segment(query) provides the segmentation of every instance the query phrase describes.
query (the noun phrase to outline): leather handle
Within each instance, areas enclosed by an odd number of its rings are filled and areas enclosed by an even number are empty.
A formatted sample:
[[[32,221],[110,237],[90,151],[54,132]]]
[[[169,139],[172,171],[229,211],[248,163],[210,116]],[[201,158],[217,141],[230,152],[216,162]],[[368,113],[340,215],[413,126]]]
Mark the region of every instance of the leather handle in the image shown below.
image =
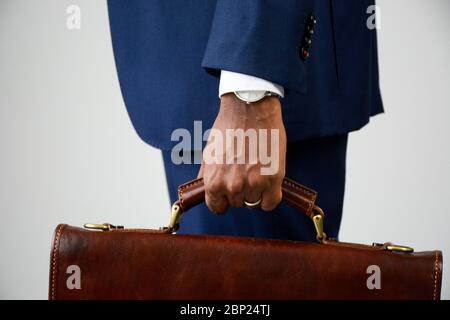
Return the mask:
[[[317,192],[294,181],[294,180],[284,177],[282,184],[282,199],[311,218],[317,214],[315,203],[317,196]],[[205,200],[205,191],[202,177],[183,184],[178,187],[178,195],[179,199],[177,202],[182,212],[185,212],[195,205],[197,205]],[[323,212],[321,210],[317,212],[323,216]]]
[[[306,215],[313,221],[317,233],[316,237],[319,242],[326,240],[326,235],[323,231],[323,224],[324,214],[321,208],[316,205],[317,192],[298,183],[291,179],[284,177],[282,184],[282,197],[284,201],[293,206]],[[198,204],[205,201],[205,190],[202,177],[188,182],[179,186],[178,189],[178,199],[172,206],[172,212],[170,222],[167,227],[162,228],[163,232],[174,233],[179,227],[179,221],[183,213],[187,211],[192,207]]]

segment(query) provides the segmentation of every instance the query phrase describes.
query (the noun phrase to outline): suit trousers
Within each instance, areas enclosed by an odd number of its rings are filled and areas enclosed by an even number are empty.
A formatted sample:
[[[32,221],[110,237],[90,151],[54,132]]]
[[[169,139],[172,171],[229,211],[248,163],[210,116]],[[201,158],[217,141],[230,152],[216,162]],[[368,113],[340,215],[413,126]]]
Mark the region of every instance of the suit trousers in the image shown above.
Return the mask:
[[[345,185],[347,134],[331,136],[292,142],[288,142],[286,160],[286,176],[318,192],[317,204],[325,211],[325,231],[329,237],[337,237],[341,220]],[[315,241],[315,229],[310,219],[292,207],[282,201],[272,212],[266,212],[259,209],[237,208],[229,208],[224,215],[214,215],[203,203],[191,209],[183,215],[180,224],[179,234],[196,234],[236,236],[303,241]],[[177,192],[178,185],[196,178],[200,165],[196,164],[182,164],[176,165],[171,161],[171,150],[163,150],[162,153],[170,198],[172,203],[178,199]],[[191,151],[193,160],[195,151]]]

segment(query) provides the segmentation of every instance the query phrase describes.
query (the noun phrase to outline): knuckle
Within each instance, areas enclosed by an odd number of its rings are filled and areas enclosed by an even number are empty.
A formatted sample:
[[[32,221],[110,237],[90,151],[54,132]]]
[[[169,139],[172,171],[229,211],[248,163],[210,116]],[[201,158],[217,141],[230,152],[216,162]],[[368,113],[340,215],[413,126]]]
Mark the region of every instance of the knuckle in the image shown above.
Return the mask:
[[[223,185],[221,181],[216,179],[215,180],[209,181],[209,182],[205,184],[205,191],[210,194],[212,195],[216,195],[220,194],[223,189]]]
[[[260,188],[265,186],[266,184],[266,178],[259,175],[253,174],[248,177],[248,184],[250,188]]]
[[[229,193],[232,195],[237,195],[242,193],[244,189],[245,185],[243,180],[241,179],[234,179],[228,184],[227,189],[228,193]]]

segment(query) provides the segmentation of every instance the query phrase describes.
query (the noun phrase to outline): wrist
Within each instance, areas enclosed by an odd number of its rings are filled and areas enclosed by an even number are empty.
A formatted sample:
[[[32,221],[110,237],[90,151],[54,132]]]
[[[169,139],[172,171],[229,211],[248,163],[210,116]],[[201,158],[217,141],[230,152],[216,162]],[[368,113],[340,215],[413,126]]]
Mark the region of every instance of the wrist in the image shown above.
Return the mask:
[[[267,96],[260,100],[256,102],[247,103],[239,98],[233,93],[227,93],[221,96],[220,112],[231,113],[244,116],[251,116],[255,118],[263,118],[281,116],[281,104],[279,98],[276,96]]]
[[[278,98],[280,97],[280,95],[276,93],[270,91],[264,90],[245,90],[243,91],[235,91],[233,92],[235,96],[239,99],[243,101],[247,104],[249,104],[257,102],[267,97],[274,96]]]

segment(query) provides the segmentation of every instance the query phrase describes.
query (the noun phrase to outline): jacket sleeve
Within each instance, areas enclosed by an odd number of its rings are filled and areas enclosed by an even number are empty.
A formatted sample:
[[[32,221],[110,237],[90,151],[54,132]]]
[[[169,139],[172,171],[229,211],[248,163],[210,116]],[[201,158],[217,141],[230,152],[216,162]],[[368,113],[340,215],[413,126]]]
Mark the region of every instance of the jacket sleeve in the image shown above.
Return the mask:
[[[208,41],[202,62],[202,66],[211,74],[219,76],[221,69],[250,75],[280,84],[288,90],[306,93],[306,66],[300,55],[301,46],[306,20],[312,9],[311,0],[217,0],[217,3]]]

